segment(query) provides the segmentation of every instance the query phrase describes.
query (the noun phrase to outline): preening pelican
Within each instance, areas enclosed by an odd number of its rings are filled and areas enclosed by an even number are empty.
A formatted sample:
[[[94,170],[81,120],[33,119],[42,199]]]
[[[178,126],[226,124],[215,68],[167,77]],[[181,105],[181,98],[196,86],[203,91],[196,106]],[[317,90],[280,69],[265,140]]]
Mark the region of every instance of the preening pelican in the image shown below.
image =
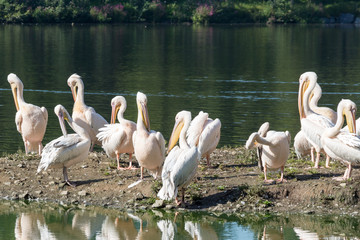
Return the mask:
[[[342,161],[348,165],[343,177],[334,179],[338,180],[346,180],[350,178],[352,169],[351,163],[356,162],[360,162],[360,137],[357,135],[355,135],[356,129],[355,120],[356,104],[350,100],[344,99],[339,102],[337,110],[337,121],[335,126],[326,129],[321,136],[321,140],[323,147],[325,151],[331,158]],[[346,117],[347,125],[349,129],[349,132],[345,131],[341,131],[344,121],[344,116]]]
[[[291,140],[290,134],[288,131],[284,132],[274,131],[269,131],[266,133],[266,137],[261,137],[259,133],[257,132],[252,133],[246,143],[246,148],[249,149],[262,145],[262,152],[261,157],[262,163],[264,170],[264,174],[265,182],[273,182],[267,179],[267,169],[281,169],[281,177],[277,180],[280,182],[287,181],[283,178],[284,168],[290,152],[289,148]],[[263,124],[270,124],[266,122]],[[261,125],[260,129],[264,127]]]
[[[210,166],[210,155],[216,148],[219,142],[220,138],[221,122],[217,117],[215,120],[208,118],[208,113],[205,113],[201,110],[198,115],[192,120],[189,128],[187,132],[187,141],[190,146],[198,146],[201,141],[201,148],[199,150],[201,154],[201,157],[206,157],[207,161],[207,165]]]
[[[315,87],[310,96],[310,99],[309,106],[312,111],[318,114],[326,117],[334,124],[335,124],[337,119],[337,115],[335,111],[330,108],[326,107],[320,107],[318,106],[318,102],[322,95],[322,90],[319,84],[317,82],[315,86]],[[314,148],[306,138],[304,132],[300,130],[296,135],[294,139],[294,147],[298,158],[300,158],[306,155],[310,154],[312,162],[315,162],[314,157]],[[329,163],[330,159],[327,155],[326,160],[326,165],[325,167],[329,168]]]
[[[99,134],[98,132],[97,137],[102,143],[102,147],[105,151],[108,156],[113,158],[116,157],[117,161],[117,169],[137,169],[132,166],[132,160],[131,160],[134,150],[132,138],[133,134],[136,129],[136,125],[134,122],[127,120],[123,116],[127,106],[127,103],[124,97],[120,96],[117,96],[112,99],[111,103],[112,109],[111,120],[111,124],[105,125],[105,127],[99,129]],[[130,162],[128,168],[121,168],[119,161],[121,153],[128,153]],[[116,116],[117,116],[119,123],[115,123]]]
[[[318,114],[311,110],[309,106],[309,98],[311,93],[315,87],[317,82],[317,76],[315,72],[305,72],[300,76],[299,81],[299,87],[298,102],[299,110],[301,125],[301,129],[309,142],[314,147],[317,154],[314,167],[318,168],[319,161],[320,157],[320,153],[322,146],[320,139],[322,134],[325,129],[334,126],[334,125],[328,118]]]
[[[170,200],[175,198],[177,205],[184,204],[185,188],[191,181],[195,175],[198,167],[198,161],[200,160],[201,154],[197,147],[195,146],[190,147],[186,140],[186,132],[190,126],[191,118],[191,113],[187,111],[180,111],[175,118],[175,124],[169,141],[168,152],[171,150],[165,161],[162,173],[163,186],[158,193],[158,197],[164,200]],[[182,190],[182,199],[179,203],[177,199],[178,188]],[[179,147],[174,147],[179,139]],[[200,142],[200,148],[202,143]]]
[[[87,106],[84,101],[84,84],[80,76],[76,74],[73,74],[68,78],[67,83],[71,89],[74,100],[74,104],[73,108],[72,117],[75,123],[87,131],[91,139],[91,147],[90,151],[92,151],[94,144],[102,145],[100,141],[95,137],[98,133],[100,128],[104,127],[104,125],[108,123],[103,117],[94,110],[94,108]]]
[[[45,107],[39,107],[25,102],[23,96],[23,84],[21,80],[15,74],[11,73],[8,76],[8,81],[10,84],[17,111],[15,119],[17,130],[21,135],[24,142],[25,149],[26,155],[30,152],[38,152],[41,156],[42,146],[42,142],[46,129],[48,118],[48,113]]]
[[[58,116],[63,135],[63,136],[51,141],[44,147],[42,157],[38,167],[37,172],[38,173],[49,168],[63,168],[63,172],[65,183],[72,186],[75,186],[75,184],[69,181],[67,173],[67,168],[74,164],[87,159],[91,142],[89,134],[81,127],[74,122],[65,108],[61,105],[57,105],[54,110],[55,114]],[[66,120],[70,126],[76,133],[67,135],[64,120]]]
[[[149,170],[156,179],[159,174],[160,176],[163,163],[165,159],[165,141],[162,134],[160,132],[150,131],[150,125],[147,107],[147,98],[145,94],[138,92],[136,100],[138,109],[137,128],[133,135],[133,144],[134,148],[135,156],[141,168],[141,179],[143,179],[143,169],[145,168]]]

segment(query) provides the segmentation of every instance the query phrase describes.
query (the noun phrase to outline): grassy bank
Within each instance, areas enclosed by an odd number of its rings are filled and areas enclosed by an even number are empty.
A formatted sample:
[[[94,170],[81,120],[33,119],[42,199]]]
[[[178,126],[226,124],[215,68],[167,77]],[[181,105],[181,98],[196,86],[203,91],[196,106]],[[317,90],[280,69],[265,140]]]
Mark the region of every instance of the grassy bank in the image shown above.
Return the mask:
[[[299,0],[270,0],[266,1],[252,0],[246,0],[242,1],[236,0],[219,1],[203,0],[196,1],[184,0],[175,1],[171,0],[166,1],[164,0],[133,0],[115,1],[107,0],[103,1],[95,0],[56,0],[52,1],[46,0],[25,1],[15,0],[0,0],[0,22],[5,23],[118,23],[136,23],[140,22],[155,23],[180,23],[187,22],[203,24],[210,23],[320,23],[330,18],[338,19],[342,13],[350,13],[356,16],[360,16],[360,3],[356,1],[321,1]]]

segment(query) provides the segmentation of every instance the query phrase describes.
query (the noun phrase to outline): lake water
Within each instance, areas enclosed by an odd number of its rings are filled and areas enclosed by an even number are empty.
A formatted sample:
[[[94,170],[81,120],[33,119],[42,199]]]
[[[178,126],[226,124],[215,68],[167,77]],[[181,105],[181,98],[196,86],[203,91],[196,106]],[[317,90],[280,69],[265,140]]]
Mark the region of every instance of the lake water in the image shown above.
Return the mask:
[[[108,120],[111,114],[110,101],[115,95],[122,95],[128,100],[128,109],[125,113],[126,118],[135,121],[137,112],[135,101],[137,91],[143,91],[148,97],[151,128],[162,132],[167,141],[170,136],[176,113],[182,110],[190,110],[194,116],[201,110],[208,112],[211,118],[219,118],[222,123],[222,132],[220,146],[228,145],[232,146],[243,145],[250,134],[258,129],[263,122],[269,121],[271,129],[280,130],[289,130],[293,137],[300,128],[297,104],[298,78],[305,71],[315,71],[319,77],[318,81],[323,89],[323,96],[319,104],[335,109],[341,98],[350,98],[356,103],[360,103],[360,28],[352,26],[260,26],[248,25],[220,26],[118,25],[0,25],[0,153],[11,153],[24,149],[21,137],[17,132],[14,121],[16,111],[7,78],[8,73],[16,73],[24,83],[24,97],[27,102],[46,107],[49,113],[49,122],[43,145],[62,134],[53,109],[58,104],[63,104],[71,113],[73,101],[66,79],[75,72],[81,75],[85,85],[85,102]]]
[[[293,239],[304,239],[308,240],[325,239],[359,239],[360,235],[358,228],[360,221],[360,217],[325,215],[321,216],[309,215],[280,215],[258,214],[245,214],[231,215],[200,212],[180,212],[157,210],[152,210],[145,212],[125,212],[102,208],[92,208],[82,209],[56,205],[47,205],[35,202],[30,203],[1,201],[0,206],[0,239],[7,239],[84,239],[109,239],[113,240],[120,239],[203,239],[207,240],[226,239],[266,239],[270,240]]]

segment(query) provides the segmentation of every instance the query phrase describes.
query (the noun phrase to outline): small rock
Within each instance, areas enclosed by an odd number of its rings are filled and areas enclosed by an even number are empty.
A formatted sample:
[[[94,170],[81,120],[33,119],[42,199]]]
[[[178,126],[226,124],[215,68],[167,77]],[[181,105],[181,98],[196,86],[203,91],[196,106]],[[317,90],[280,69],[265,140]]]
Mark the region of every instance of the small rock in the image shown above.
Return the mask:
[[[168,210],[170,210],[174,208],[176,206],[169,204],[168,204],[164,207]]]
[[[340,186],[342,187],[346,187],[346,183],[341,183]]]
[[[136,201],[137,200],[142,200],[144,197],[142,193],[141,192],[137,192],[139,193],[136,193],[134,197]]]
[[[139,209],[142,210],[146,210],[147,208],[147,206],[140,206]]]
[[[22,164],[18,164],[17,167],[20,168],[24,168],[25,166],[21,163]]]
[[[49,184],[50,185],[55,185],[55,182],[54,181],[50,181]]]
[[[85,196],[89,194],[90,193],[87,193],[84,189],[83,191],[79,191],[78,194],[80,196]]]
[[[43,193],[42,190],[37,190],[39,191],[35,191],[35,194],[39,195]]]
[[[88,168],[88,165],[83,165],[82,168]]]
[[[118,183],[118,185],[124,185],[124,182],[121,180],[119,180]]]
[[[62,191],[61,190],[60,195],[64,196],[68,195],[69,192],[65,190],[66,191]]]
[[[16,180],[15,179],[14,184],[18,185],[21,181],[20,180]]]
[[[4,185],[9,186],[11,185],[11,182],[5,182]]]
[[[156,200],[154,204],[153,203],[152,208],[160,208],[164,207],[164,200]]]

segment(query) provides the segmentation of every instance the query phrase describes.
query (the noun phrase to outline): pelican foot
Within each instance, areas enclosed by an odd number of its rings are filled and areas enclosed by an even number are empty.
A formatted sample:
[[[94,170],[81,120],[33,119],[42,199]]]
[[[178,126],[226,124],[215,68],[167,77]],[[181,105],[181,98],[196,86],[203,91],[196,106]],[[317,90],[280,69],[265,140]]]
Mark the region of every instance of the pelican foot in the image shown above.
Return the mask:
[[[347,179],[346,178],[342,176],[343,177],[336,177],[332,178],[333,180],[341,182],[339,181],[346,181]]]
[[[287,182],[287,180],[283,178],[284,179],[277,179],[276,182],[279,183]]]
[[[119,167],[116,169],[121,170],[135,170],[140,169],[133,166],[128,166],[130,167]]]
[[[271,184],[275,182],[275,180],[274,180],[268,179],[270,180],[264,180],[264,183],[270,183]]]
[[[76,183],[69,181],[66,181],[59,183],[59,188],[63,188],[67,185],[72,187],[76,187],[78,185]]]

